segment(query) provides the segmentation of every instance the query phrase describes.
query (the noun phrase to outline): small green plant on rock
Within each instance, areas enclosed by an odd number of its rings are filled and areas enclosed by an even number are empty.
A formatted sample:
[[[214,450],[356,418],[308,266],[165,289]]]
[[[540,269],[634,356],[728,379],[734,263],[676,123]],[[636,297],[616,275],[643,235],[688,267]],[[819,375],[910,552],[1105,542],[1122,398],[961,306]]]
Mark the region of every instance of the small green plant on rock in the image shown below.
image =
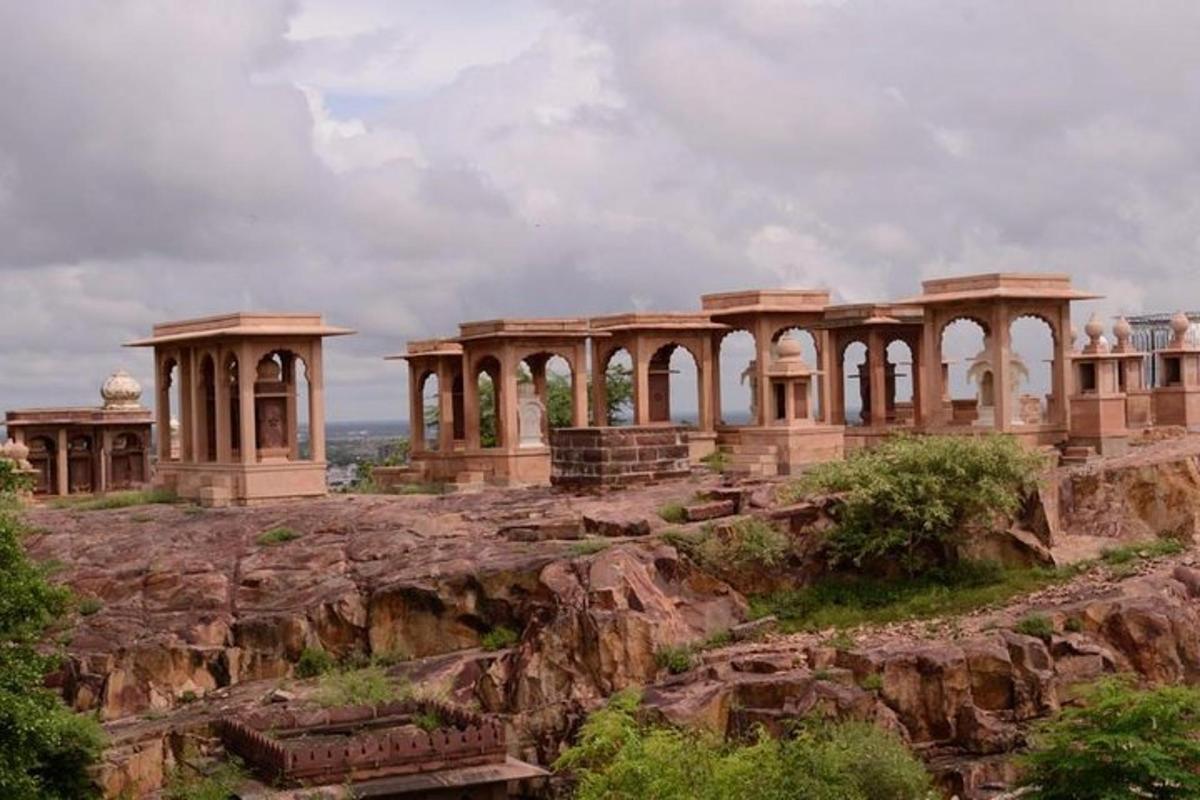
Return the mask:
[[[296,676],[300,678],[309,678],[316,677],[330,671],[336,667],[336,662],[333,656],[328,652],[319,648],[306,647],[302,652],[294,670]]]
[[[881,691],[883,687],[883,680],[881,675],[877,673],[870,673],[863,678],[859,685],[863,690],[876,692]]]
[[[687,516],[685,508],[680,502],[670,502],[660,507],[657,514],[665,521],[674,524],[680,524],[687,521]]]
[[[353,705],[374,705],[391,701],[402,694],[401,687],[395,686],[381,667],[367,667],[362,669],[348,670],[337,670],[325,673],[320,677],[314,698],[318,704],[327,707]]]
[[[261,546],[272,546],[281,544],[295,540],[300,538],[301,534],[290,528],[284,526],[280,526],[271,529],[261,534],[257,539],[257,543]]]
[[[1052,621],[1045,615],[1036,613],[1028,615],[1017,622],[1014,628],[1016,632],[1041,639],[1048,642],[1055,632]]]
[[[488,631],[481,636],[480,642],[483,649],[489,651],[493,651],[510,648],[519,641],[519,634],[515,631],[505,626],[497,626]]]
[[[692,649],[687,646],[666,646],[655,652],[655,659],[658,667],[665,670],[672,675],[685,673],[695,666],[696,658]]]
[[[1140,691],[1130,680],[1109,678],[1094,685],[1082,694],[1082,706],[1065,709],[1061,714],[1035,728],[1029,755],[1025,758],[1027,795],[1030,800],[1112,800],[1116,798],[1148,798],[1152,800],[1182,800],[1200,797],[1200,688],[1172,686]]]
[[[104,603],[98,598],[91,596],[79,599],[77,609],[82,616],[91,616],[103,609]]]

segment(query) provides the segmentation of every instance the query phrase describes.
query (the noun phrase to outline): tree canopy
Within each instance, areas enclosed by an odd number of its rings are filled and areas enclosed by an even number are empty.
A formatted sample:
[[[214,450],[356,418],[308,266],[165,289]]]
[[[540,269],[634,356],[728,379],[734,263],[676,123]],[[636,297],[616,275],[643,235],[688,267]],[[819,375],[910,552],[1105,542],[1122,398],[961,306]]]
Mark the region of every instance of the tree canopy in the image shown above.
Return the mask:
[[[10,461],[0,461],[0,682],[0,797],[16,800],[77,800],[97,795],[85,770],[97,757],[102,743],[99,726],[93,719],[72,714],[57,695],[43,686],[44,676],[58,666],[60,656],[43,654],[38,646],[49,627],[64,613],[70,602],[70,592],[48,581],[46,571],[28,560],[21,542],[22,530],[17,514],[15,495],[23,480]]]

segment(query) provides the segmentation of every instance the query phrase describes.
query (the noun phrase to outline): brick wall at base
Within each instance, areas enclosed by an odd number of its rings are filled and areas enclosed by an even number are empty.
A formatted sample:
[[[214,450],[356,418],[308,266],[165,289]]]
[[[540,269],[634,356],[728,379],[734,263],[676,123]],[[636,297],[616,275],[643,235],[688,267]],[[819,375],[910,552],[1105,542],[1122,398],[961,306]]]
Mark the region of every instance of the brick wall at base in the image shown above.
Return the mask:
[[[689,475],[689,448],[686,428],[675,426],[647,426],[643,427],[607,427],[561,428],[551,432],[551,481],[552,485],[581,487],[618,486]]]

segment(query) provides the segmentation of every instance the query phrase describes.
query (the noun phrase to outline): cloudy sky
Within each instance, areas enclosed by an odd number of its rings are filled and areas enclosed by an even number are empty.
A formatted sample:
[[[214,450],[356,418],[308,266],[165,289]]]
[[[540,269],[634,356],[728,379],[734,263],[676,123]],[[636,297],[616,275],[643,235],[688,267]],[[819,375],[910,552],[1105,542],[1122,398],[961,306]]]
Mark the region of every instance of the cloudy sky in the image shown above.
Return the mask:
[[[457,321],[506,315],[560,315],[696,307],[699,293],[749,286],[825,286],[846,301],[915,294],[923,277],[995,269],[1068,271],[1081,286],[1108,294],[1101,313],[1200,305],[1200,4],[1192,0],[986,0],[561,0],[261,0],[192,2],[0,0],[0,407],[92,402],[102,377],[121,364],[150,384],[149,354],[118,347],[158,321],[234,309],[317,310],[360,333],[328,345],[331,419],[395,418],[405,415],[404,369],[379,359],[409,339],[451,333]]]

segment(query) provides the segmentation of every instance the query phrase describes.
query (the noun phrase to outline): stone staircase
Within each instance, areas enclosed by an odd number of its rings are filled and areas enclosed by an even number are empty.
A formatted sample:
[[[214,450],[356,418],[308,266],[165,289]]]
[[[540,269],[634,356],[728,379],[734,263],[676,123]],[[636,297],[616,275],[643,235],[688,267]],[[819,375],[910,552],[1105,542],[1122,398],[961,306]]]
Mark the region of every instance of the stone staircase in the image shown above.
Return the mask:
[[[772,477],[778,475],[778,449],[775,445],[723,444],[718,448],[726,457],[725,473],[737,476],[758,477]]]

